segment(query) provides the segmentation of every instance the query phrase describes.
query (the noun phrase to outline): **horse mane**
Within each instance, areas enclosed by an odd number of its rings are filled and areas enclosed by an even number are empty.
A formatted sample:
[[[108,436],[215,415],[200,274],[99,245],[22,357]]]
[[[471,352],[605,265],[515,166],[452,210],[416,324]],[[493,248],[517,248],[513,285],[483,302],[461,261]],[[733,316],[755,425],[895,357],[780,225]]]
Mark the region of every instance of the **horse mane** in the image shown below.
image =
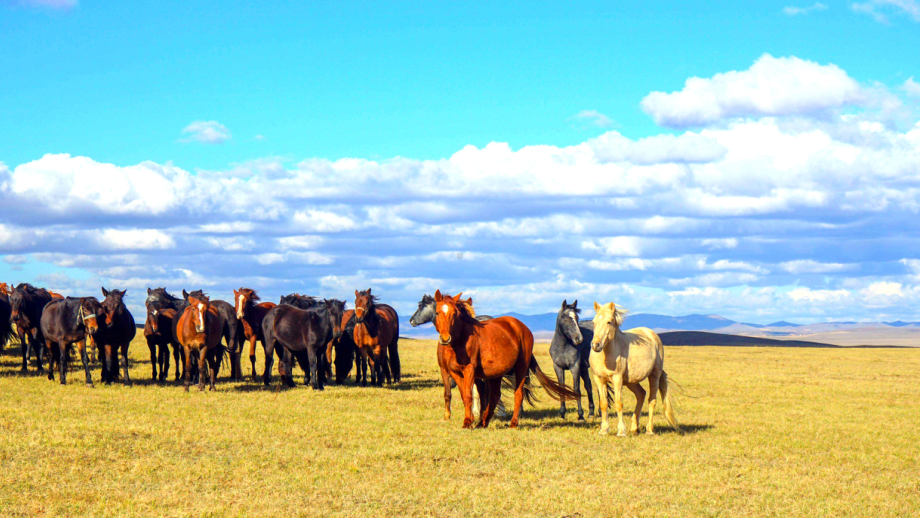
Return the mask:
[[[346,302],[342,300],[336,299],[324,299],[325,303],[343,311],[345,310]]]
[[[629,314],[629,310],[619,307],[614,304],[614,321],[617,328],[621,328],[624,318]]]
[[[435,301],[434,297],[428,294],[424,294],[418,305],[419,307],[420,308],[427,305],[431,305],[435,303]]]
[[[210,301],[209,296],[199,289],[191,292],[189,292],[189,299],[194,298],[198,299],[199,300],[203,300]]]
[[[304,310],[313,308],[319,305],[318,301],[315,297],[297,294],[298,293],[293,293],[281,297],[279,303],[280,304],[287,304]]]
[[[375,295],[369,294],[370,289],[367,290],[359,291],[359,296],[363,296],[368,298],[371,303],[375,303],[378,302],[379,298]]]
[[[51,296],[47,289],[43,288],[38,288],[28,283],[20,283],[15,289],[19,290],[31,295],[42,295],[50,297]]]
[[[170,294],[166,291],[165,287],[159,287],[151,290],[151,295],[147,297],[149,298],[154,295],[158,298],[164,299],[168,302],[178,302],[182,299],[177,298]]]
[[[240,293],[247,292],[249,296],[249,303],[254,305],[256,303],[261,300],[260,296],[258,295],[257,291],[249,288],[241,288],[239,291]]]

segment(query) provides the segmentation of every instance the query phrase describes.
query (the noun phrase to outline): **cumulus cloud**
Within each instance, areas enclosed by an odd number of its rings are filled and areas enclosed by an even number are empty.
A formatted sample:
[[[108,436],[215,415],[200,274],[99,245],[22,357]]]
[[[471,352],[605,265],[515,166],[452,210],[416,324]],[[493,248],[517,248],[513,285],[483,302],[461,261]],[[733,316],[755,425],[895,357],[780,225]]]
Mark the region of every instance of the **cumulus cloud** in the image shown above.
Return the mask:
[[[762,82],[761,59],[752,69],[703,80],[711,95],[721,87],[732,93],[707,105],[718,112],[719,122],[699,130],[631,139],[614,130],[571,146],[538,145],[515,148],[500,142],[465,147],[450,156],[432,160],[309,159],[294,163],[275,156],[232,165],[225,170],[190,172],[170,164],[114,165],[79,156],[53,153],[11,168],[0,163],[0,254],[29,261],[26,271],[38,271],[74,294],[102,283],[116,287],[166,286],[176,291],[206,286],[217,298],[244,284],[259,289],[267,301],[290,291],[348,298],[356,287],[372,286],[401,312],[412,310],[421,294],[440,289],[476,293],[477,307],[485,312],[553,310],[561,298],[612,299],[637,311],[677,314],[708,311],[745,321],[863,316],[868,305],[879,313],[911,320],[911,302],[920,302],[920,264],[909,241],[920,207],[920,124],[891,125],[837,109],[850,101],[832,101],[849,76],[835,67],[789,58],[769,58],[768,66],[788,69],[776,79],[830,88],[827,118],[787,118],[783,106],[808,105],[814,93],[797,93]],[[898,94],[908,102],[914,82],[891,86],[873,85],[875,97]],[[857,98],[870,88],[856,84]]]
[[[795,16],[808,14],[812,12],[819,11],[823,11],[828,9],[828,5],[818,2],[806,7],[787,6],[782,9],[783,14],[790,16]]]
[[[180,140],[186,142],[194,141],[209,144],[219,144],[231,139],[230,131],[223,125],[216,121],[194,121],[182,130],[182,134],[189,136]]]
[[[687,80],[683,89],[672,93],[652,92],[641,101],[642,107],[659,125],[678,128],[705,126],[722,120],[746,117],[801,115],[825,115],[831,110],[859,104],[866,100],[867,94],[863,87],[843,70],[832,64],[824,65],[794,57],[775,57],[765,53],[749,69],[716,74],[711,78],[694,77]]]

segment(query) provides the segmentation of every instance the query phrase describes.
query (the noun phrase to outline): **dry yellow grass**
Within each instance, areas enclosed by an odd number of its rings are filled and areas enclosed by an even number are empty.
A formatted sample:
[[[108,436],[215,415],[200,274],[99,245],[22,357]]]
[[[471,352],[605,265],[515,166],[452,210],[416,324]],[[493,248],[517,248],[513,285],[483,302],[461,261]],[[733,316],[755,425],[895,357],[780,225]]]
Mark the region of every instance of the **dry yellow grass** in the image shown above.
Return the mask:
[[[443,423],[441,390],[432,341],[401,340],[405,382],[397,388],[332,387],[321,394],[301,385],[291,390],[263,390],[260,382],[220,383],[218,393],[184,392],[178,385],[152,385],[146,346],[138,339],[132,347],[134,387],[85,387],[77,374],[66,388],[38,376],[20,377],[16,347],[0,355],[0,515],[7,516],[714,516],[920,516],[920,436],[915,425],[920,412],[920,350],[864,350],[668,347],[665,368],[694,397],[680,400],[677,417],[690,433],[674,434],[659,416],[659,436],[598,437],[596,419],[584,426],[557,418],[556,404],[544,396],[536,409],[526,410],[520,430],[510,430],[502,420],[490,430],[460,430],[460,397],[454,396],[454,420]],[[552,372],[545,343],[537,347],[541,366]],[[635,403],[630,392],[624,390],[627,410]]]

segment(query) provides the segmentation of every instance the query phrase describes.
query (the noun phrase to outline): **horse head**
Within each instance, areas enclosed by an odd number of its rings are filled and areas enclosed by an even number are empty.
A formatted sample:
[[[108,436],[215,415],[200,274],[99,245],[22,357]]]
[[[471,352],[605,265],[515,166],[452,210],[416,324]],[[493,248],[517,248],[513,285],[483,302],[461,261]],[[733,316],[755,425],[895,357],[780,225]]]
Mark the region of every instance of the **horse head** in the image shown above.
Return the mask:
[[[78,315],[88,334],[92,336],[98,332],[100,326],[98,321],[99,317],[106,315],[104,306],[94,297],[83,297],[79,299],[79,306]]]
[[[338,340],[343,333],[343,328],[344,326],[342,322],[345,309],[345,302],[337,299],[325,299],[323,300],[330,318],[333,331],[333,339]]]
[[[205,322],[211,306],[210,300],[208,295],[204,294],[200,289],[187,294],[183,289],[183,295],[187,295],[187,299],[189,303],[188,308],[192,311],[192,315],[194,319],[196,332],[203,334],[206,330]]]
[[[371,294],[371,288],[366,289],[368,290],[362,291],[355,290],[355,319],[358,324],[363,323],[365,318],[374,314],[375,310],[374,305],[378,298]]]
[[[127,290],[120,290],[114,289],[110,291],[102,287],[102,292],[105,298],[102,304],[105,316],[105,322],[107,326],[113,325],[112,324],[115,312],[123,305],[123,298]]]
[[[243,320],[252,305],[261,299],[255,291],[251,289],[242,287],[238,290],[234,290],[234,295],[236,314],[238,320]]]
[[[582,343],[583,337],[578,322],[578,315],[581,311],[577,307],[577,300],[569,305],[565,299],[557,315],[556,326],[561,332],[564,337],[571,343],[577,346]]]
[[[603,350],[609,342],[613,340],[620,327],[627,312],[625,309],[617,308],[613,301],[602,306],[595,301],[594,306],[596,314],[593,320],[594,324],[594,336],[592,340],[592,348],[595,352],[599,352]]]
[[[435,300],[431,295],[425,294],[419,302],[418,304],[418,308],[410,319],[410,325],[413,327],[430,322],[435,318]]]
[[[439,333],[439,345],[449,345],[451,342],[455,326],[461,315],[461,297],[462,293],[458,293],[455,297],[447,296],[441,294],[440,290],[437,290],[434,298],[436,306],[436,315],[434,321],[435,326]],[[472,298],[467,302],[472,305]]]

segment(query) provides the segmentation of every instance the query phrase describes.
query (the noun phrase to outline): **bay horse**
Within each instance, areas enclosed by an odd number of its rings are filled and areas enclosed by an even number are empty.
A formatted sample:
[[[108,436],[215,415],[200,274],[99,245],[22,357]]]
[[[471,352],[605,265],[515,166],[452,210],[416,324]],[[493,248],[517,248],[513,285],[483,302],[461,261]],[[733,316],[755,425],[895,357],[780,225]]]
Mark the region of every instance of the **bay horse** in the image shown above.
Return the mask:
[[[256,291],[242,287],[238,290],[234,290],[236,317],[241,322],[244,340],[249,341],[249,357],[251,364],[251,375],[254,381],[256,377],[256,342],[260,341],[265,350],[265,342],[262,325],[265,316],[276,304],[269,302],[256,303],[261,300]],[[283,359],[282,352],[278,349],[279,360]]]
[[[342,317],[334,330],[333,339],[333,348],[335,352],[334,365],[335,363],[335,382],[340,385],[346,380],[354,362],[356,369],[356,384],[361,383],[361,357],[357,352],[357,347],[354,341],[354,331],[355,325],[354,314],[354,310],[345,310],[343,302]]]
[[[41,318],[45,305],[53,299],[52,295],[45,289],[35,287],[27,283],[21,283],[13,289],[10,295],[10,302],[11,310],[10,321],[15,324],[22,349],[22,372],[27,372],[29,352],[34,350],[37,360],[39,373],[44,373],[42,362],[45,341],[41,331]]]
[[[592,321],[580,322],[578,318],[580,311],[575,300],[570,306],[565,299],[557,315],[554,335],[550,347],[549,352],[553,362],[557,380],[564,385],[566,369],[572,372],[574,392],[581,395],[580,385],[583,380],[589,403],[589,416],[594,416],[594,409],[593,390],[591,385],[588,362],[590,353],[590,344],[593,337],[593,325]],[[577,401],[578,421],[585,421],[580,397]],[[560,417],[564,419],[566,411],[565,401],[560,401]]]
[[[40,325],[50,353],[48,380],[53,380],[55,363],[59,364],[61,384],[66,384],[67,365],[70,359],[70,351],[73,344],[77,343],[86,376],[86,385],[93,386],[85,340],[91,342],[102,334],[99,320],[104,317],[104,308],[95,297],[69,298],[54,299],[45,306],[42,315]]]
[[[144,336],[150,351],[152,368],[152,379],[161,383],[167,380],[170,363],[170,355],[169,348],[172,347],[173,355],[175,362],[175,381],[179,381],[181,371],[180,367],[182,355],[180,351],[182,347],[174,338],[172,332],[172,323],[176,313],[176,309],[158,307],[158,302],[149,302],[145,304],[147,309],[144,330]],[[159,377],[157,373],[159,365]]]
[[[534,373],[549,396],[557,400],[577,400],[580,396],[564,386],[548,378],[542,371],[533,354],[533,336],[531,331],[517,319],[507,316],[481,322],[475,319],[469,310],[467,303],[461,302],[461,294],[451,297],[444,297],[438,289],[435,294],[437,310],[434,324],[439,334],[439,345],[444,346],[444,360],[446,368],[457,384],[465,409],[463,428],[473,427],[472,402],[472,387],[477,380],[482,380],[486,390],[480,390],[480,397],[487,395],[489,401],[482,401],[483,409],[478,426],[486,428],[494,414],[500,394],[502,379],[506,374],[513,372],[515,376],[515,398],[514,411],[509,427],[517,428],[525,394],[525,386],[530,372]]]
[[[114,363],[120,350],[121,356],[120,361],[125,385],[131,385],[128,362],[128,349],[137,332],[134,318],[122,300],[127,290],[108,290],[102,286],[101,290],[105,298],[102,303],[105,317],[105,328],[101,336],[102,351],[105,356],[102,369],[102,383],[110,384],[117,379],[117,367]]]
[[[189,391],[192,357],[193,353],[198,360],[199,390],[203,391],[205,387],[205,369],[207,361],[210,373],[210,390],[215,390],[215,382],[219,366],[218,358],[222,356],[225,350],[221,343],[221,322],[218,309],[212,306],[209,297],[199,290],[188,293],[182,290],[188,303],[179,317],[176,328],[177,338],[184,348],[185,356],[185,390]]]
[[[621,395],[624,384],[635,394],[637,401],[629,433],[638,433],[640,415],[647,392],[638,384],[645,379],[649,380],[647,434],[654,434],[653,422],[657,396],[660,389],[664,413],[669,424],[677,431],[681,431],[674,414],[668,391],[668,377],[663,368],[664,348],[659,336],[653,330],[642,327],[622,332],[621,327],[626,311],[611,302],[602,306],[595,301],[594,336],[591,343],[592,351],[588,360],[599,392],[599,397],[602,419],[600,434],[605,436],[609,431],[607,394],[608,383],[612,383],[618,420],[617,436],[626,436]]]
[[[326,357],[327,379],[333,380],[333,372],[332,368],[333,362],[333,352],[337,342],[340,342],[343,334],[343,330],[347,322],[343,320],[346,305],[345,301],[334,299],[324,299],[324,303],[334,315],[338,315],[334,323],[332,339],[327,344],[325,353]],[[350,370],[351,355],[348,357],[346,370]],[[337,369],[341,362],[336,362]]]
[[[410,318],[410,325],[414,327],[434,321],[436,314],[436,304],[433,296],[424,294],[418,305],[418,309]],[[444,420],[450,420],[451,414],[452,388],[456,386],[444,364],[442,345],[437,347],[437,359],[444,388],[445,411]],[[473,414],[480,413],[481,407],[478,387],[474,384],[473,405]],[[480,322],[493,319],[487,315],[475,315],[472,306],[472,300],[468,299],[467,304],[471,314]],[[503,401],[499,399],[495,413],[500,416],[507,415]],[[443,294],[447,297],[451,296]]]
[[[354,341],[362,358],[362,371],[364,370],[364,362],[369,360],[371,368],[371,380],[373,385],[382,386],[384,375],[389,385],[393,380],[398,384],[401,380],[401,366],[398,352],[399,324],[397,313],[391,306],[377,303],[377,299],[369,288],[364,291],[355,291],[355,305],[354,314],[355,326],[353,334]],[[362,372],[363,384],[366,384],[366,376]]]
[[[337,305],[325,303],[306,310],[282,303],[268,311],[263,320],[263,335],[265,339],[266,361],[263,383],[268,387],[271,381],[270,377],[274,347],[282,347],[284,351],[283,358],[286,376],[282,376],[289,387],[295,386],[292,374],[293,362],[295,358],[305,373],[305,384],[309,382],[314,390],[324,390],[327,371],[325,366],[327,345],[332,339],[337,320],[341,321],[342,315],[336,311]]]

